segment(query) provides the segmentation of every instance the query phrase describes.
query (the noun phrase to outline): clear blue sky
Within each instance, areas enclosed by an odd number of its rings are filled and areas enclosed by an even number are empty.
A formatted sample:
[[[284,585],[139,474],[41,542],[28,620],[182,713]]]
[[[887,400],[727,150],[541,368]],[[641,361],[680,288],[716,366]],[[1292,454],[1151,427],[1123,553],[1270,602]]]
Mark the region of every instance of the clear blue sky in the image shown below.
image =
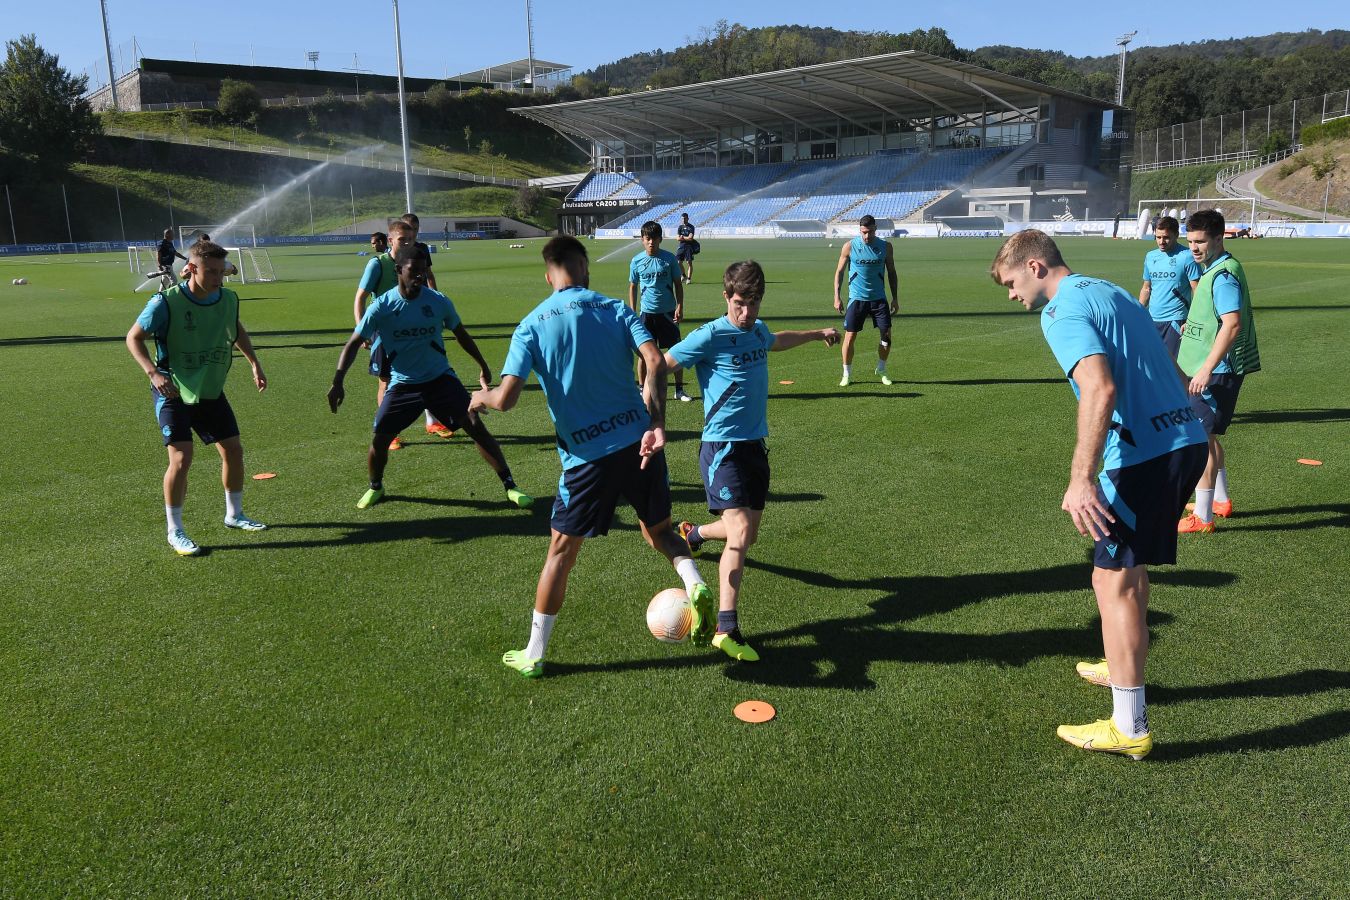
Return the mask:
[[[722,17],[751,26],[794,24],[898,32],[942,26],[958,46],[969,48],[995,43],[1064,51],[1074,56],[1115,53],[1114,38],[1137,28],[1134,47],[1293,31],[1350,27],[1343,0],[1306,0],[1288,5],[1262,0],[1246,0],[1208,5],[1072,4],[1057,0],[967,0],[959,4],[835,4],[789,0],[732,4],[702,0],[662,3],[589,4],[536,0],[534,7],[535,57],[571,64],[578,72],[638,51],[677,48]],[[321,69],[354,67],[392,74],[394,63],[391,3],[387,0],[326,0],[322,4],[249,0],[206,5],[146,0],[107,0],[113,48],[137,38],[143,55],[247,63],[251,53],[258,64],[305,66],[305,50],[319,50]],[[443,0],[402,0],[400,7],[407,74],[440,77],[526,56],[524,0],[466,6]],[[6,39],[31,32],[73,72],[103,63],[103,39],[98,0],[14,0],[3,15]]]

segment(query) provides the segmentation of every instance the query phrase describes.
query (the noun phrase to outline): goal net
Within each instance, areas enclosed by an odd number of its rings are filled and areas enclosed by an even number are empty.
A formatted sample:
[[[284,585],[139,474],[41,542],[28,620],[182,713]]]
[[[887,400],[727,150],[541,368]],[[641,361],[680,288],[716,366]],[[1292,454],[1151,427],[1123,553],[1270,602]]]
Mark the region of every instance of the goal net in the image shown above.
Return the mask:
[[[272,282],[278,280],[268,251],[262,248],[246,247],[230,248],[230,253],[234,257],[239,279],[242,283],[257,282]]]
[[[225,247],[257,247],[256,230],[252,224],[212,225],[187,225],[179,226],[180,247],[183,251],[208,234],[212,242]]]

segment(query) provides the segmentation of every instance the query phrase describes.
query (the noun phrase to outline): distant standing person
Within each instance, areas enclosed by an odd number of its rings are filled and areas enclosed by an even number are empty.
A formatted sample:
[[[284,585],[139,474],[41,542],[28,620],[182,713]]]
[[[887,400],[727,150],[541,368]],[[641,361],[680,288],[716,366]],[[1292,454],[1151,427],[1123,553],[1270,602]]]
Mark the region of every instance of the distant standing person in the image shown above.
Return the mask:
[[[696,228],[690,221],[688,213],[681,213],[681,223],[677,227],[677,239],[678,243],[676,257],[680,265],[683,284],[691,283],[694,267],[694,256],[698,254],[701,248],[700,244],[695,238]]]
[[[892,244],[875,235],[875,218],[869,214],[858,219],[860,236],[845,244],[841,250],[834,279],[834,309],[844,315],[844,334],[842,344],[843,373],[839,386],[846,387],[851,383],[851,369],[857,336],[869,318],[880,333],[878,361],[875,371],[885,386],[893,383],[886,372],[892,337],[892,315],[898,315],[898,281]],[[847,310],[841,298],[846,271],[847,275],[848,301]],[[892,299],[888,306],[886,298],[886,283],[888,282]]]
[[[1177,539],[1173,523],[1205,465],[1204,432],[1193,416],[1173,360],[1157,337],[1147,314],[1127,292],[1110,282],[1072,273],[1050,236],[1033,229],[1014,234],[1002,246],[991,267],[992,278],[1029,311],[1039,311],[1043,335],[1078,399],[1077,436],[1062,506],[1080,533],[1094,539],[1092,582],[1101,619],[1105,661],[1077,663],[1079,677],[1112,689],[1112,717],[1084,725],[1060,725],[1056,736],[1080,748],[1144,758],[1153,747],[1145,700],[1144,673],[1148,649],[1149,565],[1175,564]]]
[[[723,277],[727,315],[701,326],[665,354],[669,368],[693,367],[703,392],[705,417],[699,461],[709,512],[718,516],[717,520],[701,526],[682,521],[677,528],[695,554],[706,540],[725,542],[719,561],[720,603],[712,645],[738,661],[755,662],[760,658],[739,630],[738,604],[749,548],[756,542],[769,490],[770,471],[766,441],[768,435],[767,404],[769,392],[768,354],[819,340],[829,348],[840,339],[836,328],[773,332],[758,318],[766,284],[763,270],[755,260],[729,265]]]
[[[634,312],[639,314],[642,324],[655,340],[659,349],[666,350],[678,343],[681,337],[679,325],[683,317],[684,288],[682,279],[678,276],[679,265],[674,255],[661,249],[663,236],[660,224],[649,220],[641,227],[641,239],[645,250],[634,256],[630,263],[628,305]],[[684,391],[682,371],[677,370],[674,377],[676,399],[689,403],[693,398]],[[638,377],[640,382],[645,381],[645,360],[639,356]]]
[[[1189,250],[1178,243],[1179,225],[1177,220],[1169,216],[1161,218],[1153,231],[1157,248],[1147,252],[1143,267],[1143,281],[1139,296],[1140,303],[1149,310],[1158,333],[1174,359],[1178,356],[1181,339],[1181,328],[1186,319],[1195,287],[1201,274],[1201,269]]]
[[[1188,239],[1192,256],[1203,270],[1182,331],[1177,363],[1190,380],[1187,387],[1193,408],[1209,436],[1209,460],[1195,492],[1194,512],[1181,519],[1177,529],[1182,533],[1212,533],[1215,529],[1214,516],[1230,517],[1234,508],[1229,494],[1225,451],[1218,438],[1225,434],[1232,420],[1245,376],[1261,369],[1249,288],[1242,265],[1224,249],[1225,219],[1218,210],[1199,210],[1187,219]]]
[[[125,337],[127,348],[150,380],[155,413],[168,455],[168,464],[163,481],[168,543],[181,556],[197,556],[202,550],[186,533],[182,514],[193,455],[193,431],[206,444],[215,444],[222,460],[226,527],[258,532],[266,526],[245,516],[241,503],[245,470],[237,420],[223,390],[232,361],[232,348],[237,348],[249,362],[256,387],[261,393],[268,384],[247,332],[239,318],[239,297],[223,285],[226,249],[208,241],[199,241],[188,250],[187,280],[153,296]],[[152,361],[144,342],[154,336],[157,354]]]
[[[188,258],[176,250],[172,238],[172,229],[165,229],[162,238],[157,247],[157,271],[149,275],[133,292],[137,292],[146,285],[156,280],[160,281],[162,290],[170,289],[175,282],[173,267],[175,259],[180,259],[187,263]]]
[[[548,240],[543,249],[547,281],[555,291],[522,320],[512,337],[499,386],[474,393],[471,410],[514,408],[532,370],[541,384],[556,432],[558,451],[563,468],[552,513],[550,546],[537,585],[529,640],[524,649],[507,651],[502,664],[525,677],[539,677],[555,620],[565,600],[569,577],[585,539],[608,534],[620,498],[634,508],[645,540],[669,560],[684,583],[694,609],[690,640],[697,646],[708,646],[715,626],[712,593],[700,575],[687,546],[672,527],[664,425],[666,364],[662,354],[635,314],[618,301],[589,290],[588,256],[582,243],[569,235]],[[646,377],[640,394],[631,377],[634,352],[645,360]]]
[[[395,288],[379,296],[370,304],[341,353],[327,398],[334,414],[345,398],[343,381],[363,342],[378,343],[383,350],[391,381],[380,403],[367,456],[369,486],[356,505],[363,510],[380,501],[384,494],[383,476],[388,460],[388,448],[394,437],[428,409],[435,409],[438,415],[464,429],[473,438],[481,456],[497,474],[511,503],[527,509],[534,500],[518,489],[498,443],[475,415],[468,412],[469,396],[446,357],[442,333],[449,329],[479,366],[479,383],[485,388],[491,381],[491,371],[449,298],[426,285],[425,261],[415,248],[405,245],[398,250],[394,258],[398,281]]]

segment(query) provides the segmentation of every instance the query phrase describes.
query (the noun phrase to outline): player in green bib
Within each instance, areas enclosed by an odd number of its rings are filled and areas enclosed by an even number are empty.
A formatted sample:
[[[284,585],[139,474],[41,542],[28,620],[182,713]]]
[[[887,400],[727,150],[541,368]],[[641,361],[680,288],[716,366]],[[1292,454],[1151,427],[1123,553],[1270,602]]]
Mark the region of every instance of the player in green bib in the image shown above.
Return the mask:
[[[237,348],[249,362],[257,390],[263,391],[268,385],[248,334],[238,319],[239,297],[224,286],[227,250],[211,242],[199,241],[188,250],[187,280],[153,296],[126,336],[128,350],[151,381],[155,411],[169,459],[163,483],[169,545],[181,556],[199,555],[200,547],[185,534],[182,511],[193,454],[193,431],[204,443],[216,445],[223,462],[222,477],[226,495],[225,526],[246,531],[262,531],[266,526],[245,516],[242,509],[244,466],[238,426],[223,389],[232,361],[232,348]],[[156,339],[157,357],[152,361],[144,343],[150,336]]]
[[[1214,516],[1229,517],[1233,510],[1228,490],[1225,454],[1218,437],[1225,434],[1235,411],[1237,398],[1245,376],[1261,369],[1249,287],[1241,264],[1224,249],[1225,220],[1221,212],[1212,209],[1194,212],[1186,222],[1191,253],[1202,270],[1182,332],[1177,364],[1189,379],[1188,388],[1192,407],[1209,436],[1209,461],[1196,489],[1193,513],[1182,518],[1177,529],[1182,533],[1212,533],[1215,529]]]

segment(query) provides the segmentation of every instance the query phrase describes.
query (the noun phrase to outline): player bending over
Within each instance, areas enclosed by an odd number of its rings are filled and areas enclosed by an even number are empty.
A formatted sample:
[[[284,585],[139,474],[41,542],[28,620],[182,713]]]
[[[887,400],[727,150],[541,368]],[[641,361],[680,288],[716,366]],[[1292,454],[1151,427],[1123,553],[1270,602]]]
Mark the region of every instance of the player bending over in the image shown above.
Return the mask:
[[[266,526],[245,516],[241,505],[244,476],[243,452],[237,422],[223,389],[232,361],[231,347],[237,347],[251,365],[254,383],[261,393],[268,385],[248,334],[238,317],[239,297],[223,285],[227,250],[213,243],[201,240],[188,249],[187,280],[153,296],[125,337],[128,350],[150,380],[156,415],[169,459],[163,482],[169,546],[182,557],[200,554],[200,548],[185,532],[182,514],[193,451],[192,432],[206,444],[215,444],[221,457],[226,506],[224,525],[247,531],[262,531]],[[152,335],[156,341],[156,359],[152,361],[143,342]]]
[[[433,410],[444,421],[455,423],[473,438],[481,456],[498,475],[510,501],[523,509],[532,505],[532,498],[518,490],[500,447],[476,415],[468,412],[469,395],[448,362],[443,342],[443,329],[452,330],[462,347],[480,366],[480,384],[486,387],[491,382],[491,371],[449,298],[425,285],[427,274],[423,258],[414,247],[404,245],[394,257],[398,285],[371,302],[351,338],[342,349],[327,400],[334,414],[345,398],[343,380],[364,342],[381,345],[390,380],[376,414],[373,437],[368,453],[369,488],[356,504],[362,510],[378,502],[384,494],[383,475],[387,464],[389,447],[395,436],[427,410]]]
[[[760,658],[738,629],[737,607],[748,551],[756,541],[768,492],[770,473],[766,444],[769,382],[767,354],[819,340],[832,347],[840,338],[836,328],[772,333],[758,317],[765,289],[764,271],[756,261],[734,262],[723,275],[727,315],[701,326],[665,354],[669,368],[694,367],[704,399],[705,417],[699,460],[709,511],[720,518],[701,527],[681,521],[679,531],[695,554],[706,539],[726,542],[720,560],[720,603],[713,645],[735,659],[753,663]]]
[[[712,593],[702,579],[686,545],[673,530],[664,433],[666,363],[655,343],[634,313],[618,301],[589,290],[588,258],[584,246],[575,237],[557,236],[543,247],[547,281],[555,292],[527,315],[514,332],[498,388],[476,391],[470,408],[508,410],[515,406],[532,370],[542,386],[555,428],[563,470],[551,518],[551,541],[537,587],[530,636],[524,649],[505,652],[501,662],[523,676],[533,678],[543,674],[543,658],[566,593],[568,578],[586,538],[607,534],[620,497],[635,509],[645,540],[669,559],[685,585],[694,610],[691,638],[695,646],[707,646],[713,636]],[[631,377],[634,352],[645,362],[646,378],[640,395]]]
[[[1113,714],[1087,725],[1060,725],[1058,737],[1083,749],[1124,754],[1140,760],[1153,748],[1145,701],[1144,674],[1149,639],[1146,619],[1149,596],[1148,564],[1168,565],[1176,562],[1177,533],[1174,523],[1205,465],[1205,431],[1194,417],[1172,358],[1156,334],[1150,315],[1124,290],[1109,282],[1072,273],[1053,240],[1041,231],[1025,230],[1006,240],[991,266],[992,278],[1029,311],[1040,310],[1043,334],[1078,398],[1077,438],[1062,506],[1080,533],[1095,539],[1092,580],[1101,620],[1105,663],[1078,663],[1079,676],[1112,689]]]

